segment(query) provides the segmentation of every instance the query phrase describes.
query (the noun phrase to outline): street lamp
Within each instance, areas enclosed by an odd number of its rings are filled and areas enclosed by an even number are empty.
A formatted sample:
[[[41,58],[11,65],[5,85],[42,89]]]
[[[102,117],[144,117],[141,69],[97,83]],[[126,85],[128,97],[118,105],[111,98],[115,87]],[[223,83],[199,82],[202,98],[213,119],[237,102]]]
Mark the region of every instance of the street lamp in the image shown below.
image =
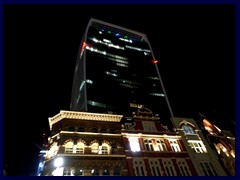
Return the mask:
[[[59,168],[63,165],[63,161],[64,162],[62,157],[57,157],[54,161],[54,165],[56,168],[53,172],[53,176],[62,176],[63,174],[63,168]]]
[[[54,162],[54,166],[59,168],[63,163],[63,158],[61,157],[57,157],[59,158],[56,158]]]

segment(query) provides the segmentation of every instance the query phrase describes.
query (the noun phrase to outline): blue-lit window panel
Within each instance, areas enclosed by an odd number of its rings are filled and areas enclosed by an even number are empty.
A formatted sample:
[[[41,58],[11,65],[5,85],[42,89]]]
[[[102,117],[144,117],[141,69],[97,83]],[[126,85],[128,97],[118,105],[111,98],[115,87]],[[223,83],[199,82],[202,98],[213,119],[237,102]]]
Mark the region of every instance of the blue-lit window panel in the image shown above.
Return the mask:
[[[182,125],[182,128],[185,134],[196,134],[195,130],[190,126],[188,125]]]

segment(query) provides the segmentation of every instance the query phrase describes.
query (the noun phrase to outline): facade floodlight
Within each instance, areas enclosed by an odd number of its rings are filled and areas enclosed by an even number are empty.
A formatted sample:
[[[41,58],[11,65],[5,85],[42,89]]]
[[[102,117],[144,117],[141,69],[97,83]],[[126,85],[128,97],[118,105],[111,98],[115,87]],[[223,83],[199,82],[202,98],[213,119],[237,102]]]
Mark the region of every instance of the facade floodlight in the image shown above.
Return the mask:
[[[60,167],[63,163],[63,158],[61,157],[59,157],[55,159],[54,164],[55,167]]]

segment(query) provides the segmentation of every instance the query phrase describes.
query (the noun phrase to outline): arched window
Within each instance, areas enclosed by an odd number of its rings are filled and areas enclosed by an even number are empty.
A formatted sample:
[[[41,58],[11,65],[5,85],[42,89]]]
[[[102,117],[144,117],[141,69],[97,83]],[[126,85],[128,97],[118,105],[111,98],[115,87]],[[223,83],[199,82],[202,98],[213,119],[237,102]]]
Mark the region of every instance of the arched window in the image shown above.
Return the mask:
[[[182,128],[185,134],[196,134],[195,130],[189,125],[182,125]]]
[[[79,143],[78,141],[76,148],[76,153],[80,154],[84,154],[84,146],[85,148],[84,143],[80,142]]]
[[[93,143],[91,146],[91,153],[96,154],[98,154],[99,148],[99,147],[98,143]]]
[[[73,146],[74,146],[73,142],[69,142],[65,144],[65,153],[73,153]]]

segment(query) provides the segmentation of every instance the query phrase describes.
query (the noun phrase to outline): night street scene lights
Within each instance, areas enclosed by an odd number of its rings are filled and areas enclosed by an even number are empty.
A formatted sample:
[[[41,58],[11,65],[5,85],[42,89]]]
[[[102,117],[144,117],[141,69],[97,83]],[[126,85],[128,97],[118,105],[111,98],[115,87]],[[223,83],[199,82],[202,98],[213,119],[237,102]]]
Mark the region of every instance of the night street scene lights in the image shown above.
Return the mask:
[[[54,165],[56,168],[53,172],[53,176],[62,176],[63,174],[63,167],[60,166],[62,166],[64,161],[62,157],[57,157],[54,161]]]

